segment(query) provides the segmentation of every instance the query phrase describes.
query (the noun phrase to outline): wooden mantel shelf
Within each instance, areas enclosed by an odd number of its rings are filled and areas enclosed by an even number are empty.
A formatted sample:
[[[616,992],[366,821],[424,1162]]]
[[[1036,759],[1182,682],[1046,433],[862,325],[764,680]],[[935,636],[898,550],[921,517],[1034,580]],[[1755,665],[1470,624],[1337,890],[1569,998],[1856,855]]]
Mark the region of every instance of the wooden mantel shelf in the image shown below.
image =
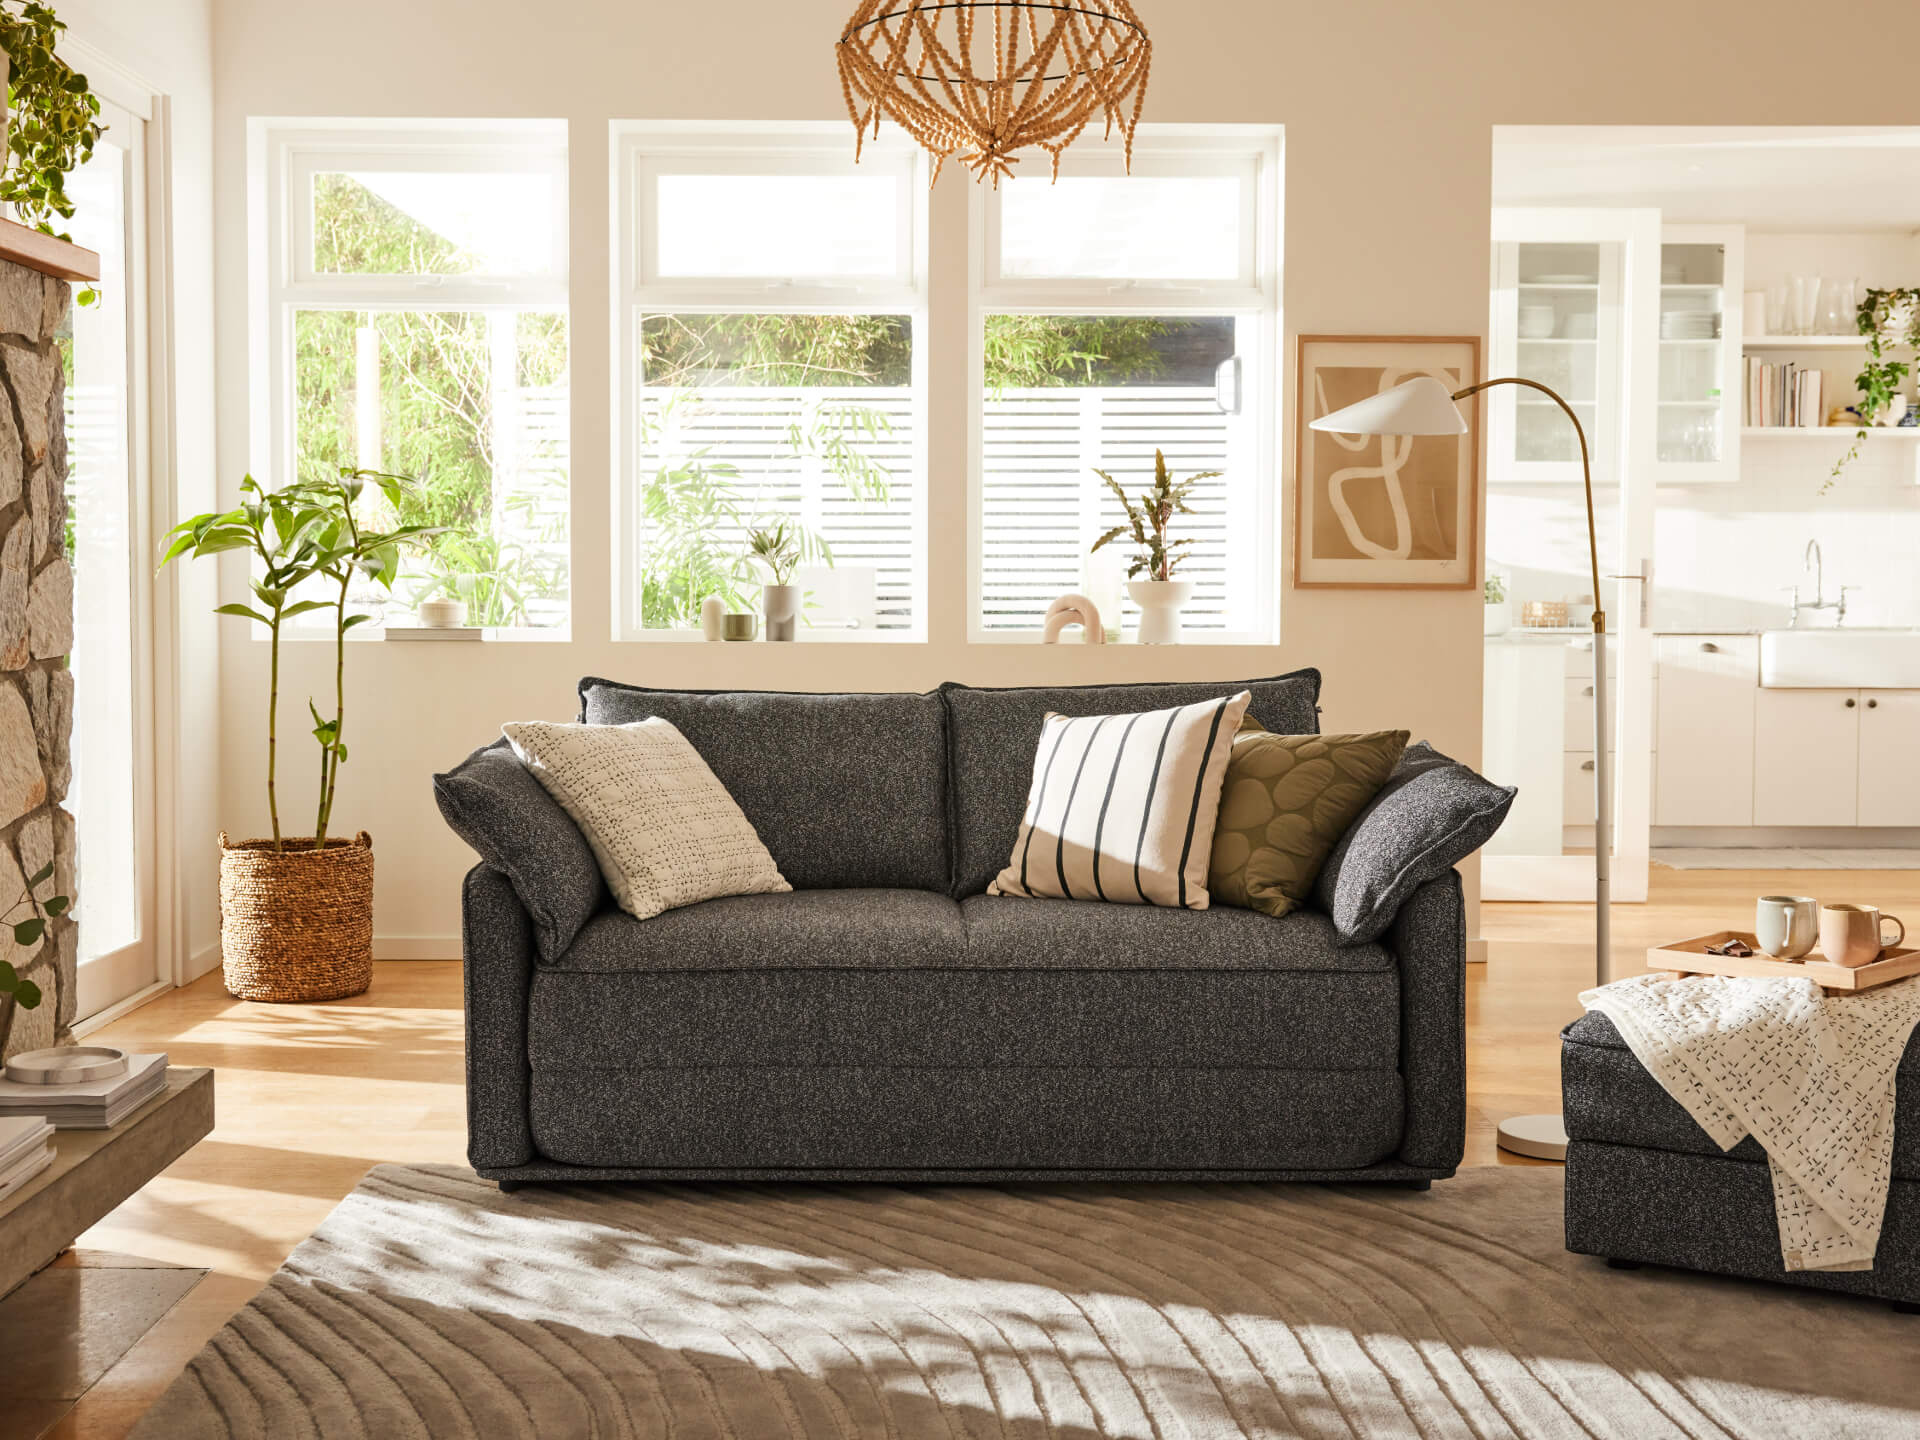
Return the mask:
[[[59,239],[10,220],[0,219],[0,257],[46,274],[70,281],[94,282],[100,278],[100,261],[97,253],[68,241]]]

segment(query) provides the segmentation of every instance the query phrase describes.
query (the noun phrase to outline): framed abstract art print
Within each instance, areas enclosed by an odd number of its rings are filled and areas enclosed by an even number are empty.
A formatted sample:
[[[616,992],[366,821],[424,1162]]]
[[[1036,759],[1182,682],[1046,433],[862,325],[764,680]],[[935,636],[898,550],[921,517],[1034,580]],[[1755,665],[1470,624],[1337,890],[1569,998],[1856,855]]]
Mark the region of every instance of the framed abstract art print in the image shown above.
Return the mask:
[[[1461,435],[1361,436],[1311,430],[1310,421],[1425,374],[1456,390],[1479,379],[1478,337],[1388,337],[1303,335],[1298,338],[1293,582],[1296,587],[1472,589],[1479,585],[1477,546],[1480,409],[1478,395],[1460,405],[1467,430]]]

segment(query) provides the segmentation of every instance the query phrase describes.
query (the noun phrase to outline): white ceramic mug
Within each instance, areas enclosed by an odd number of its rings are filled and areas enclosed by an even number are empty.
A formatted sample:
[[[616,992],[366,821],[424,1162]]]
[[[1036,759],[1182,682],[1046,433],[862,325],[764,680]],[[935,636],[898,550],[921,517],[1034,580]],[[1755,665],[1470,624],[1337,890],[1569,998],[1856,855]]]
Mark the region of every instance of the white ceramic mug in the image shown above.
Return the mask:
[[[1755,933],[1757,946],[1764,954],[1778,958],[1797,959],[1807,955],[1814,947],[1819,935],[1818,902],[1813,897],[1772,895],[1760,897],[1756,903]]]

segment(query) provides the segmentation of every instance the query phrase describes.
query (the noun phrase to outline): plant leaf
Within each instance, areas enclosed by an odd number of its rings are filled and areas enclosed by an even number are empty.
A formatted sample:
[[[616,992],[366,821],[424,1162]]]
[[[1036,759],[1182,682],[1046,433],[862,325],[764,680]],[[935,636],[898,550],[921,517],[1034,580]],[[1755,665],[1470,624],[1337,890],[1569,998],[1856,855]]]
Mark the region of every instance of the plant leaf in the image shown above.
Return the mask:
[[[12,928],[15,944],[25,947],[34,944],[40,939],[45,927],[45,922],[38,916],[15,924]]]
[[[215,613],[219,614],[249,618],[270,627],[273,623],[269,617],[242,603],[234,602],[216,607]]]
[[[70,903],[69,897],[62,895],[55,895],[47,900],[43,907],[49,915],[58,916],[66,911]]]
[[[29,889],[35,888],[43,883],[53,875],[55,867],[54,862],[49,861],[27,881]]]
[[[43,997],[40,987],[33,981],[20,981],[14,993],[15,1002],[20,1008],[30,1010],[38,1007]]]

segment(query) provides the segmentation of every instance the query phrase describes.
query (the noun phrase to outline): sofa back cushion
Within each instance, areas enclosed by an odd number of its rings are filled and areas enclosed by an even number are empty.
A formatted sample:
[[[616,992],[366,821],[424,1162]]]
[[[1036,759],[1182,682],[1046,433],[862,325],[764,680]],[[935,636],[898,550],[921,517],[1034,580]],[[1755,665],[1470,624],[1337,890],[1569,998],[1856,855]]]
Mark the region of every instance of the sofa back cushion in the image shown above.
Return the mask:
[[[1007,860],[1019,831],[1032,779],[1032,762],[1048,712],[1071,716],[1141,713],[1223,699],[1243,689],[1252,693],[1246,713],[1277,734],[1309,734],[1318,732],[1319,671],[1307,669],[1255,681],[1161,683],[986,689],[948,683],[938,692],[946,705],[952,794],[953,897],[982,894]]]
[[[691,743],[744,812],[785,878],[797,889],[884,887],[945,891],[949,881],[949,853],[945,822],[947,771],[944,709],[937,693],[839,694],[675,691],[644,688],[591,677],[581,680],[582,720],[590,724],[625,724],[658,716],[671,722]]]

